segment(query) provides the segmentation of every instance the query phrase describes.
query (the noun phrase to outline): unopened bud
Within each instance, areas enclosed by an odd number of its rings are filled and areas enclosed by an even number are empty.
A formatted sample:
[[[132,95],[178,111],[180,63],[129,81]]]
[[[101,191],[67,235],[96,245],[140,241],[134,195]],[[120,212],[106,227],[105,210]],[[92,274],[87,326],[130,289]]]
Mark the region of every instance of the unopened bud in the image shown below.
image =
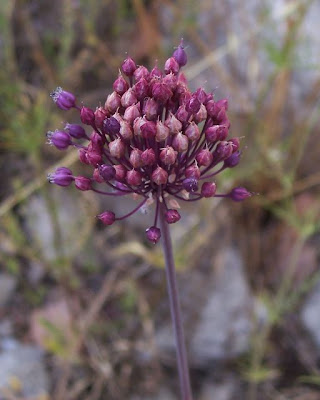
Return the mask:
[[[119,138],[118,138],[113,141],[109,143],[109,148],[110,154],[112,157],[119,158],[123,157],[125,152],[125,145],[123,141]]]
[[[162,123],[162,122],[158,120],[156,124],[156,140],[157,142],[161,142],[165,140],[166,140],[169,135],[169,128]]]
[[[155,137],[156,135],[157,130],[156,129],[156,125],[155,123],[151,121],[148,121],[142,125],[141,126],[141,130],[142,136],[146,139],[151,139]]]
[[[207,112],[206,108],[204,104],[201,104],[199,111],[194,115],[194,122],[198,124],[207,119]]]
[[[141,78],[133,87],[133,89],[137,99],[140,101],[144,99],[144,98],[148,96],[149,86],[149,85],[146,79],[145,78]]]
[[[233,189],[232,190],[229,195],[229,197],[233,200],[238,202],[242,201],[251,196],[252,196],[252,193],[248,192],[247,189],[246,189],[242,187],[237,187]]]
[[[200,137],[200,132],[198,126],[193,122],[191,122],[185,131],[185,135],[189,138],[190,141],[195,141],[199,139]]]
[[[70,135],[67,132],[63,131],[57,130],[53,132],[51,131],[50,130],[47,134],[48,142],[50,145],[54,145],[57,149],[62,150],[64,150],[69,147],[72,143]]]
[[[199,109],[200,111],[201,104],[197,97],[194,94],[190,99],[186,105],[186,110],[191,113],[194,114],[198,113]]]
[[[172,96],[172,92],[167,84],[160,82],[158,82],[154,84],[152,88],[152,95],[155,100],[162,104],[166,103],[171,96]]]
[[[182,127],[182,123],[171,113],[170,114],[164,123],[169,129],[170,134],[176,134],[181,131]]]
[[[205,182],[202,184],[201,191],[201,195],[206,198],[209,198],[214,196],[216,192],[216,184],[213,182]]]
[[[107,118],[108,114],[107,110],[106,110],[102,107],[100,107],[96,109],[94,115],[95,113],[95,126],[100,129],[102,128],[104,120]]]
[[[144,165],[142,161],[141,158],[142,151],[139,149],[135,148],[131,151],[130,155],[129,160],[133,168],[139,168]]]
[[[104,225],[112,225],[115,221],[115,214],[111,211],[105,211],[97,216],[97,218],[101,220]]]
[[[58,107],[63,110],[69,110],[75,106],[76,97],[71,93],[67,91],[64,91],[61,87],[57,87],[50,95],[53,100]]]
[[[187,56],[185,51],[184,49],[183,40],[182,38],[180,44],[178,47],[174,52],[173,55],[174,59],[178,62],[179,66],[182,67],[187,64]]]
[[[180,153],[181,153],[187,150],[188,149],[189,141],[187,137],[180,132],[178,134],[173,137],[172,143],[172,147]]]
[[[145,150],[141,153],[141,158],[143,165],[152,165],[155,163],[156,159],[155,153],[153,149],[151,148],[149,148]]]
[[[190,193],[191,192],[196,192],[198,189],[198,180],[194,178],[187,178],[183,180],[182,185],[185,190]]]
[[[65,127],[65,131],[66,129],[70,135],[71,136],[77,139],[85,138],[86,137],[86,133],[84,129],[81,125],[75,124],[71,124],[67,123]]]
[[[110,165],[102,164],[99,168],[99,172],[101,177],[106,181],[109,181],[114,179],[116,174],[116,171],[114,167]]]
[[[128,171],[126,175],[126,182],[131,186],[139,186],[142,182],[142,176],[140,172],[133,169],[133,170]]]
[[[120,134],[123,139],[128,141],[132,139],[133,134],[131,126],[127,121],[121,121],[120,124]]]
[[[118,181],[124,181],[125,178],[127,173],[127,169],[122,165],[121,164],[119,165],[115,165],[113,166],[115,170],[115,179]]]
[[[92,187],[91,183],[91,179],[81,176],[77,176],[79,177],[75,177],[75,184],[76,188],[82,191],[86,191],[91,189]]]
[[[137,103],[137,98],[133,89],[131,88],[130,88],[122,95],[121,100],[121,105],[126,108],[136,103]]]
[[[165,214],[165,218],[166,222],[170,224],[175,223],[181,219],[181,217],[178,211],[174,209],[168,209]]]
[[[132,76],[137,68],[135,63],[131,57],[128,57],[122,64],[122,70],[126,76]]]
[[[176,59],[172,57],[171,57],[165,62],[164,69],[165,73],[167,74],[172,73],[175,75],[177,75],[179,71],[180,67]]]
[[[158,115],[158,104],[154,99],[150,98],[148,98],[144,103],[143,109],[143,113],[148,120],[156,120],[156,119]]]
[[[196,159],[197,161],[200,166],[209,166],[211,163],[213,159],[213,156],[211,152],[207,149],[203,149],[197,154]]]
[[[185,171],[185,177],[188,178],[196,178],[194,179],[199,180],[201,173],[201,172],[198,166],[196,165],[192,165],[188,167],[187,167]]]
[[[128,86],[129,88],[127,81],[123,78],[124,77],[120,74],[118,78],[114,81],[113,86],[113,90],[119,94],[119,95],[123,95],[128,89]]]
[[[153,172],[151,177],[152,181],[156,183],[158,186],[166,184],[168,179],[168,173],[162,168],[158,166]]]
[[[146,81],[149,77],[149,72],[147,68],[143,66],[139,66],[134,72],[134,77],[136,81],[137,82],[141,80],[142,79],[146,79]]]
[[[108,95],[107,99],[105,103],[105,108],[112,114],[114,114],[116,111],[121,105],[121,99],[120,95],[116,92],[115,91]]]
[[[231,155],[231,156],[227,158],[224,162],[224,167],[228,168],[232,168],[238,165],[240,161],[241,156],[241,152],[238,150],[232,154]]]
[[[80,118],[83,124],[89,125],[93,125],[95,120],[95,116],[94,111],[90,108],[82,106],[80,113]]]
[[[184,123],[188,121],[189,117],[189,113],[186,110],[185,105],[181,105],[178,109],[176,113],[175,114],[176,118],[180,121]]]
[[[146,230],[146,236],[148,240],[155,244],[157,243],[161,236],[161,232],[160,229],[154,226],[152,226]]]
[[[177,152],[170,146],[168,146],[162,150],[161,149],[160,156],[159,156],[162,163],[166,165],[172,165],[175,163],[177,156]]]
[[[112,117],[108,118],[106,118],[103,124],[103,131],[109,135],[113,135],[111,136],[118,134],[120,131],[120,124],[116,118]]]
[[[126,109],[124,115],[124,120],[125,120],[130,123],[131,123],[137,118],[141,116],[139,104],[135,104],[133,105],[132,105],[127,108]]]
[[[70,185],[74,179],[72,175],[72,171],[69,169],[65,167],[60,167],[56,169],[54,173],[48,174],[48,180],[49,182],[60,186],[65,187]]]

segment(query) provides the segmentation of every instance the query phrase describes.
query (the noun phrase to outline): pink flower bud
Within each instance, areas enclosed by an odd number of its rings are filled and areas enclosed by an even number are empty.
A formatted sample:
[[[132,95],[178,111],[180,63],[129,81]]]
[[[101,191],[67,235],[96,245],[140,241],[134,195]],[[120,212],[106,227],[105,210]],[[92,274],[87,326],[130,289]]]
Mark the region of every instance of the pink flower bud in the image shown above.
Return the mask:
[[[141,116],[139,104],[135,104],[133,105],[132,105],[127,108],[126,109],[124,115],[124,120],[125,120],[129,123],[131,123],[137,118]]]
[[[127,169],[122,165],[121,164],[119,165],[115,165],[113,166],[116,172],[115,175],[115,179],[118,181],[124,181],[125,178],[127,173]]]
[[[135,63],[131,57],[128,57],[122,64],[122,70],[126,76],[132,76],[137,68]]]
[[[177,75],[179,71],[180,67],[178,63],[175,58],[171,57],[165,62],[164,69],[165,73],[167,74],[172,73],[175,75]]]
[[[133,123],[133,127],[134,135],[137,136],[142,136],[141,127],[143,125],[146,123],[146,119],[143,117],[139,117],[135,119]]]
[[[143,109],[143,113],[148,120],[156,120],[156,119],[158,115],[158,104],[154,99],[150,98],[148,98],[144,103]]]
[[[171,96],[172,96],[172,92],[169,87],[169,86],[162,82],[158,82],[154,84],[152,88],[152,95],[155,100],[162,104],[166,103]]]
[[[112,114],[116,112],[117,110],[121,105],[121,98],[119,94],[115,92],[112,92],[110,95],[109,94],[105,103],[105,108]]]
[[[202,88],[198,88],[194,94],[196,96],[200,103],[205,103],[205,102],[207,99],[207,95],[203,89]]]
[[[133,89],[136,96],[139,101],[143,100],[144,98],[148,96],[149,89],[149,85],[146,79],[142,78],[133,86]]]
[[[82,191],[86,191],[91,189],[92,188],[91,183],[91,179],[81,176],[77,176],[79,177],[75,177],[75,184],[76,188]]]
[[[175,223],[181,219],[181,217],[178,211],[173,209],[170,209],[166,211],[165,216],[166,222],[170,224]]]
[[[169,131],[171,135],[176,134],[180,132],[182,128],[182,124],[171,112],[170,114],[164,123],[169,129]]]
[[[95,166],[95,167],[102,162],[102,157],[100,152],[93,150],[91,150],[86,152],[86,156],[87,164],[89,164]]]
[[[152,174],[151,178],[153,182],[155,182],[158,186],[166,184],[168,179],[168,174],[164,169],[159,166],[152,172]]]
[[[228,142],[232,145],[233,151],[234,152],[235,152],[239,149],[240,145],[240,139],[237,137],[235,137],[228,140]]]
[[[93,176],[93,180],[98,183],[103,183],[104,181],[105,180],[101,177],[98,166],[97,168],[94,169]]]
[[[87,158],[87,150],[86,150],[82,148],[80,149],[79,149],[78,153],[79,159],[82,163],[87,164],[89,164],[89,162]]]
[[[198,124],[207,119],[207,112],[206,108],[204,104],[201,104],[199,111],[194,115],[194,122]]]
[[[167,75],[162,79],[162,82],[167,85],[170,89],[172,91],[174,91],[176,89],[177,83],[177,76],[176,76],[171,73]]]
[[[156,125],[155,123],[151,121],[148,121],[142,125],[141,126],[141,130],[142,136],[146,139],[151,139],[155,137],[156,135],[157,130],[156,129]]]
[[[228,133],[228,132],[225,126],[221,125],[214,125],[206,129],[205,133],[206,139],[209,143],[213,143],[219,140],[224,140],[226,137]]]
[[[119,122],[116,118],[112,116],[113,117],[107,118],[105,120],[103,126],[103,131],[108,134],[108,135],[113,136],[119,133],[120,131],[120,127],[121,127]]]
[[[201,104],[197,97],[194,94],[190,99],[186,105],[186,110],[191,113],[194,114],[198,113],[199,109],[200,111]]]
[[[209,166],[211,163],[213,159],[213,156],[211,152],[207,149],[203,149],[197,154],[196,159],[197,161],[200,166]]]
[[[200,132],[198,126],[193,122],[191,122],[185,131],[185,135],[189,138],[190,141],[195,141],[199,139],[200,137]]]
[[[120,134],[123,139],[129,141],[132,139],[133,135],[132,129],[130,124],[124,120],[120,122]]]
[[[160,229],[154,226],[152,226],[146,230],[146,236],[148,240],[155,244],[157,243],[161,236],[161,232]]]
[[[131,186],[139,186],[142,182],[142,176],[140,172],[133,169],[134,170],[127,171],[126,178],[126,182]]]
[[[132,148],[130,155],[129,160],[133,168],[140,168],[142,165],[143,167],[143,161],[142,163],[141,156],[142,152],[140,149],[134,148],[133,150]]]
[[[215,100],[209,100],[208,102],[207,100],[206,106],[207,112],[209,116],[214,118],[216,117],[219,110],[219,109],[214,101]]]
[[[147,68],[143,66],[139,66],[134,72],[134,77],[136,81],[137,82],[143,79],[147,80],[149,77],[149,72]]]
[[[201,173],[201,172],[198,166],[196,165],[192,165],[188,167],[187,167],[185,171],[185,177],[188,178],[196,178],[194,179],[199,180]]]
[[[201,195],[206,198],[209,198],[214,196],[216,192],[216,184],[213,182],[205,182],[202,184],[201,191]]]
[[[101,220],[104,225],[112,225],[115,221],[115,214],[111,211],[105,211],[97,216],[97,218]]]
[[[188,121],[189,117],[189,113],[186,110],[185,105],[181,105],[178,109],[176,113],[175,114],[176,118],[180,121],[184,123]]]
[[[189,148],[188,147],[189,142],[187,137],[180,132],[178,134],[173,137],[172,143],[172,147],[180,153],[185,151]]]
[[[155,153],[153,149],[151,148],[144,150],[141,155],[141,158],[143,165],[152,165],[155,163],[156,159]]]
[[[118,138],[113,141],[109,143],[109,148],[110,154],[112,157],[119,158],[123,157],[125,153],[125,145],[123,141],[119,138]]]
[[[216,161],[222,161],[226,159],[231,156],[232,152],[233,152],[233,148],[232,144],[226,141],[223,141],[218,143],[213,154],[215,162]]]
[[[122,95],[121,100],[121,105],[126,108],[136,103],[137,103],[137,98],[135,94],[135,93],[132,88],[130,88]]]
[[[154,77],[160,78],[164,75],[163,74],[161,70],[159,69],[157,65],[151,70],[150,77],[151,78],[156,78]]]
[[[83,124],[89,125],[93,125],[95,120],[95,116],[94,111],[90,108],[82,106],[80,113],[80,118]]]
[[[224,108],[227,112],[228,108],[228,99],[220,99],[220,100],[216,102],[217,107],[222,108]]]
[[[96,109],[94,113],[95,115],[95,126],[100,129],[102,128],[104,120],[108,117],[108,112],[102,107],[100,107]]]
[[[127,82],[120,73],[119,76],[114,82],[113,85],[113,90],[120,95],[122,95],[128,90],[129,86]]]
[[[165,140],[166,140],[169,135],[169,128],[162,123],[162,122],[158,120],[156,124],[156,137],[155,137],[157,142],[161,142]]]
[[[167,147],[160,151],[160,159],[163,164],[168,165],[173,165],[175,162],[177,157],[177,153],[172,147],[168,146]]]

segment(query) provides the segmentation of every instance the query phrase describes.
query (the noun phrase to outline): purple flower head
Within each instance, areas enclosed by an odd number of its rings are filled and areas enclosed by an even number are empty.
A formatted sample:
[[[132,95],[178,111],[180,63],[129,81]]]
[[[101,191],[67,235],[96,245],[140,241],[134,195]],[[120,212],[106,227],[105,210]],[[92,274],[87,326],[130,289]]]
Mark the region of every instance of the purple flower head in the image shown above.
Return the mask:
[[[187,56],[182,41],[171,57],[166,60],[163,71],[157,66],[150,71],[144,66],[137,66],[132,58],[128,57],[121,66],[122,71],[113,84],[113,91],[96,111],[86,107],[79,108],[75,104],[75,96],[59,88],[51,95],[59,107],[65,110],[75,107],[79,111],[81,123],[92,127],[93,131],[90,136],[86,134],[83,126],[75,124],[67,124],[64,131],[49,132],[48,137],[50,142],[62,151],[70,146],[79,148],[79,160],[92,167],[91,177],[82,176],[74,177],[69,169],[61,168],[49,176],[49,181],[65,187],[73,183],[81,191],[91,190],[106,196],[118,196],[133,195],[137,203],[131,212],[125,215],[116,216],[111,210],[98,215],[103,224],[110,225],[154,204],[154,223],[146,232],[147,239],[155,244],[162,235],[158,226],[159,209],[164,206],[166,223],[172,224],[179,221],[181,217],[178,211],[169,207],[176,203],[175,208],[179,208],[177,201],[187,202],[214,197],[226,197],[238,202],[252,195],[244,188],[238,187],[225,194],[220,194],[213,179],[226,168],[233,168],[240,162],[239,138],[228,138],[230,123],[227,115],[228,101],[224,99],[216,101],[212,92],[207,94],[202,87],[192,93],[188,87],[186,78],[181,69],[187,62]],[[81,143],[73,143],[73,139],[83,139]]]

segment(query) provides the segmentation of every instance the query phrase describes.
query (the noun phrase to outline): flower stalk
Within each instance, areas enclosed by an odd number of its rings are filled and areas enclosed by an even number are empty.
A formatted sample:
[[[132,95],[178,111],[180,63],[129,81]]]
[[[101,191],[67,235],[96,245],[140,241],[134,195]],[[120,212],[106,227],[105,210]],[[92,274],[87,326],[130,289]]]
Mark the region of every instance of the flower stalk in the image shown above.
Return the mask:
[[[166,274],[168,295],[169,297],[171,317],[174,331],[176,345],[177,361],[182,399],[183,400],[192,400],[192,395],[189,372],[187,356],[181,312],[180,304],[177,285],[171,237],[169,226],[165,219],[165,206],[161,202],[160,209],[160,227],[162,235],[162,246],[164,255]]]

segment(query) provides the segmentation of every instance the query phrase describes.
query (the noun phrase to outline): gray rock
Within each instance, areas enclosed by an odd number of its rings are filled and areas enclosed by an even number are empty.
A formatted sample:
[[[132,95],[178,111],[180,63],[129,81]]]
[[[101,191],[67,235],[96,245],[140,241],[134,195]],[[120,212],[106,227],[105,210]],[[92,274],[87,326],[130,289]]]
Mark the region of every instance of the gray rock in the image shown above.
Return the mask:
[[[5,305],[10,299],[15,290],[15,289],[17,285],[17,278],[13,276],[6,273],[1,273],[0,276],[0,307]]]
[[[49,379],[46,371],[43,357],[43,353],[39,348],[34,346],[21,344],[13,339],[1,340],[2,351],[0,354],[0,392],[5,389],[10,389],[10,383],[13,378],[18,380],[21,386],[22,395],[26,398],[49,394]]]
[[[304,325],[312,337],[320,354],[320,317],[319,319],[320,313],[320,280],[313,289],[307,298],[305,303],[301,311],[301,318]]]

